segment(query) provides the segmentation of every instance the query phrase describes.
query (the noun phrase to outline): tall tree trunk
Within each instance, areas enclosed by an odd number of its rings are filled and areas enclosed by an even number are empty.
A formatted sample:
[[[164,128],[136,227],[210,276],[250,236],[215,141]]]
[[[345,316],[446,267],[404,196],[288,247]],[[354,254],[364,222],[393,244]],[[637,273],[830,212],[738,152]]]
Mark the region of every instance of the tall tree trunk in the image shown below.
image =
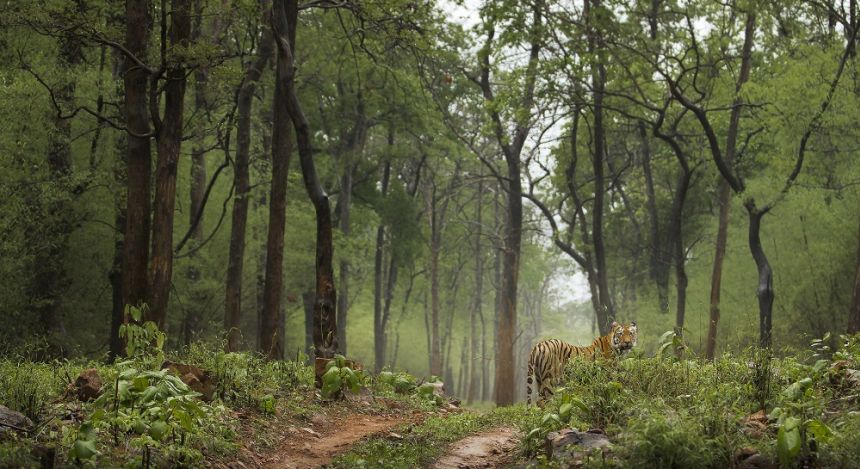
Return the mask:
[[[156,119],[157,159],[155,178],[155,199],[150,270],[150,307],[146,318],[156,323],[161,330],[166,330],[167,309],[171,284],[173,264],[173,233],[176,192],[177,171],[183,134],[183,124],[184,98],[186,86],[186,69],[180,62],[168,66],[166,75],[167,80],[164,86],[165,103],[163,120]],[[171,47],[187,47],[190,35],[190,0],[171,0],[171,24],[169,34]]]
[[[468,363],[469,371],[469,382],[467,398],[467,403],[473,403],[478,397],[480,378],[477,364],[484,365],[483,355],[480,356],[482,360],[478,361],[479,354],[478,350],[479,344],[477,321],[479,317],[483,326],[483,264],[482,239],[482,210],[484,189],[483,176],[483,167],[479,173],[476,207],[475,255],[475,287],[473,307],[470,316],[470,355]]]
[[[773,286],[773,271],[761,244],[760,231],[762,217],[768,212],[768,208],[763,210],[756,207],[755,201],[751,198],[746,200],[744,204],[749,216],[749,246],[756,265],[759,276],[757,294],[759,304],[760,334],[760,347],[769,348],[772,341],[772,309],[775,296]]]
[[[847,332],[853,334],[860,332],[860,231],[858,231],[858,246],[856,256],[856,265],[854,283],[851,303],[849,309],[847,328]]]
[[[720,316],[721,287],[723,263],[725,255],[727,242],[730,206],[731,188],[728,182],[721,178],[719,185],[718,201],[719,205],[718,229],[715,244],[715,253],[711,278],[710,295],[709,324],[706,348],[706,358],[711,360],[715,357],[718,327]]]
[[[340,259],[339,276],[340,289],[338,298],[337,313],[337,331],[339,351],[343,354],[347,354],[346,329],[349,298],[348,296],[350,263],[347,255]],[[344,238],[348,239],[350,235],[350,210],[353,180],[353,167],[350,160],[352,155],[347,154],[346,157],[346,162],[341,179],[341,185],[338,206],[340,210],[338,222],[339,226]]]
[[[428,215],[430,219],[430,263],[429,268],[431,301],[429,338],[430,336],[429,364],[430,374],[441,377],[443,373],[441,351],[441,344],[439,332],[439,259],[441,239],[436,202],[435,185],[433,191],[430,195],[429,199]]]
[[[295,93],[294,84],[295,65],[293,60],[294,54],[298,9],[297,0],[277,0],[273,18],[273,29],[278,50],[278,57],[284,59],[283,64],[285,79],[287,110],[294,125],[304,184],[315,210],[317,224],[316,229],[316,297],[314,308],[314,341],[316,357],[330,358],[338,351],[336,310],[337,296],[334,283],[333,264],[333,244],[332,233],[333,227],[329,199],[319,180],[314,163],[310,127]]]
[[[715,249],[715,257],[711,282],[709,331],[707,340],[706,355],[708,359],[714,359],[716,348],[716,338],[720,316],[720,296],[723,259],[725,255],[729,217],[730,199],[732,187],[729,181],[724,177],[720,181],[719,196],[720,209],[718,230]],[[740,116],[743,102],[740,92],[744,84],[748,81],[751,67],[751,52],[754,39],[756,17],[754,13],[749,13],[746,19],[741,67],[735,89],[736,96],[733,102],[726,139],[725,164],[730,167],[734,161],[740,124]]]
[[[854,279],[854,289],[851,298],[851,305],[848,310],[848,325],[847,330],[849,334],[855,334],[860,332],[860,230],[858,230],[857,239],[857,258]]]
[[[385,364],[386,338],[385,324],[383,320],[383,306],[384,260],[385,227],[382,221],[377,228],[376,245],[374,267],[374,357],[375,369],[377,373],[382,370]],[[391,164],[389,160],[384,163],[381,186],[382,200],[384,200],[387,194],[390,176]],[[389,146],[393,144],[393,134],[389,132]]]
[[[226,351],[235,353],[239,348],[241,337],[242,308],[241,304],[242,292],[242,281],[244,270],[244,254],[250,190],[249,168],[251,136],[251,118],[254,94],[258,82],[273,52],[271,31],[265,19],[261,22],[263,29],[256,60],[247,64],[243,81],[238,95],[237,143],[234,168],[234,181],[235,195],[232,210],[232,220],[225,294],[224,330],[227,338]],[[270,13],[267,7],[268,2],[264,2],[263,7],[267,17]]]
[[[668,250],[672,248],[666,244],[662,238],[651,166],[651,157],[652,157],[644,122],[639,122],[638,127],[639,136],[642,147],[642,166],[645,179],[646,197],[646,203],[649,219],[650,235],[649,252],[650,264],[650,274],[657,287],[659,308],[661,312],[667,313],[669,308],[668,289],[670,255]]]
[[[62,298],[69,285],[64,259],[70,236],[74,226],[74,208],[67,197],[74,192],[72,173],[73,165],[71,149],[71,120],[58,114],[52,119],[56,133],[50,143],[47,159],[51,180],[57,191],[57,195],[52,195],[45,207],[50,221],[45,230],[46,245],[34,253],[33,268],[34,275],[28,287],[28,295],[31,306],[35,311],[41,334],[47,345],[43,358],[53,358],[64,356]],[[76,84],[75,68],[83,59],[81,38],[71,32],[62,35],[59,39],[59,48],[56,65],[63,77],[64,84],[55,93],[56,104],[66,108],[74,107]],[[76,6],[70,7],[69,14],[75,14],[84,7],[79,1]]]
[[[603,235],[604,191],[604,169],[605,147],[604,110],[603,103],[606,78],[605,65],[598,59],[592,74],[592,87],[594,91],[594,117],[593,132],[594,152],[592,156],[594,179],[594,205],[592,211],[592,232],[600,307],[604,310],[605,318],[598,326],[602,335],[608,332],[610,322],[614,320],[615,314],[608,279],[605,243]],[[600,0],[593,0],[585,2],[587,7],[584,13],[589,29],[589,49],[595,56],[602,42],[600,34],[591,22],[593,10],[600,8]]]
[[[692,173],[685,165],[678,177],[678,183],[673,203],[670,227],[672,232],[671,243],[674,247],[674,254],[676,281],[676,320],[675,331],[677,336],[682,336],[685,322],[686,306],[686,292],[688,281],[685,268],[686,254],[685,244],[683,238],[683,212]]]
[[[272,160],[272,180],[269,204],[269,221],[267,241],[266,274],[264,297],[264,307],[259,334],[261,351],[271,359],[281,359],[283,355],[283,331],[278,328],[281,321],[281,299],[283,287],[283,259],[287,179],[292,148],[290,140],[290,115],[288,109],[288,103],[293,70],[291,51],[278,45],[277,50],[275,86],[273,105]],[[272,12],[272,32],[275,42],[281,40],[279,36],[286,33],[284,0],[275,0]]]
[[[124,234],[122,268],[122,286],[123,304],[136,306],[145,301],[147,294],[147,263],[149,258],[150,222],[151,203],[150,198],[151,174],[151,141],[147,94],[149,71],[126,57],[123,63],[124,100],[124,113],[128,135],[126,150],[127,191],[126,196],[126,222]],[[147,58],[152,24],[152,20],[149,2],[126,0],[126,24],[125,47],[130,53],[141,59]],[[128,322],[131,318],[125,316],[124,321]]]

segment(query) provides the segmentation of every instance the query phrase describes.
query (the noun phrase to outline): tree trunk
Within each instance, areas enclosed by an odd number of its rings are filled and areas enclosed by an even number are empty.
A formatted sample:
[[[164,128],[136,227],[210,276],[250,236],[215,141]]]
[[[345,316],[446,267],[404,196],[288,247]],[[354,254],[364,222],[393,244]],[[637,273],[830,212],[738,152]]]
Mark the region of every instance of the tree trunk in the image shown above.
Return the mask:
[[[847,333],[854,334],[860,332],[860,232],[858,232],[858,247],[856,257],[856,264],[855,275],[852,298],[849,309],[847,329]]]
[[[147,300],[147,263],[149,258],[150,222],[151,203],[150,198],[151,174],[151,140],[147,96],[149,72],[127,57],[123,63],[124,103],[124,115],[128,133],[126,151],[127,192],[126,197],[126,222],[124,234],[122,268],[122,284],[123,304],[136,306]],[[147,58],[152,22],[149,2],[126,0],[126,25],[125,48],[137,57],[143,59]],[[126,316],[123,322],[128,322],[132,319]]]
[[[260,331],[260,350],[271,359],[281,359],[283,355],[283,331],[279,330],[283,284],[283,258],[287,179],[292,148],[290,140],[290,116],[287,108],[292,71],[292,61],[289,49],[285,52],[279,45],[277,52],[275,87],[273,106],[272,163],[272,180],[269,205],[269,221],[267,241],[266,272],[266,281],[264,293],[264,308]],[[286,33],[286,26],[280,25],[286,22],[284,0],[276,0],[272,12],[272,31],[275,42],[279,40],[277,36]]]
[[[706,349],[706,358],[711,360],[715,357],[718,326],[720,318],[720,304],[722,271],[727,242],[729,218],[731,187],[725,179],[721,179],[719,185],[719,218],[717,235],[715,245],[715,253],[711,279],[710,300],[710,316]]]
[[[344,355],[347,353],[346,330],[349,298],[348,296],[350,263],[347,255],[340,259],[339,274],[340,290],[339,292],[337,310],[337,331],[339,351]],[[348,239],[350,235],[350,210],[353,180],[353,166],[349,161],[350,155],[346,155],[347,161],[343,170],[338,207],[340,208],[339,219],[339,227],[345,239]]]
[[[378,374],[385,365],[386,337],[385,323],[383,320],[383,292],[384,274],[383,270],[384,256],[385,228],[381,221],[377,229],[375,258],[374,267],[374,356],[375,370]],[[390,175],[391,163],[387,161],[384,163],[381,187],[382,200],[384,200],[387,194]],[[389,145],[393,145],[393,135],[389,133]]]
[[[476,206],[476,218],[475,249],[474,253],[475,259],[475,283],[474,302],[470,317],[470,334],[471,354],[468,358],[468,365],[470,372],[468,378],[470,383],[468,387],[467,402],[471,404],[478,398],[480,379],[477,365],[484,365],[483,356],[478,360],[479,354],[478,350],[479,344],[477,321],[480,316],[483,327],[483,264],[482,239],[482,210],[484,189],[482,168],[479,173]],[[482,370],[487,367],[481,366]]]
[[[441,344],[439,332],[439,274],[440,228],[438,225],[438,216],[436,206],[435,186],[433,192],[430,196],[428,211],[428,215],[430,218],[430,267],[429,265],[431,302],[430,315],[430,349],[429,360],[430,374],[441,377],[443,373],[441,351]]]
[[[157,160],[155,184],[155,200],[150,271],[150,306],[147,319],[156,323],[161,330],[166,330],[167,309],[171,285],[173,262],[173,234],[177,171],[183,134],[183,124],[184,98],[186,86],[186,70],[182,63],[174,63],[169,66],[166,73],[164,115],[160,123],[156,117]],[[171,47],[187,47],[190,35],[190,0],[171,0],[171,24],[169,33]]]
[[[124,309],[122,289],[122,265],[124,240],[122,235],[125,231],[126,219],[124,197],[117,197],[115,203],[115,227],[116,233],[114,241],[114,253],[113,262],[108,277],[112,291],[112,301],[111,324],[109,342],[109,358],[112,362],[123,355],[124,351],[123,342],[119,335],[119,329],[123,321]],[[126,136],[118,136],[118,142],[116,146],[117,155],[122,155],[114,168],[114,179],[118,187],[122,187],[126,183],[124,151]]]
[[[295,66],[293,61],[298,10],[297,0],[278,0],[276,10],[273,16],[273,28],[278,49],[279,60],[284,59],[279,68],[283,67],[287,106],[287,110],[295,128],[297,143],[303,178],[306,190],[314,206],[317,224],[316,229],[316,299],[314,305],[314,344],[317,357],[330,358],[338,351],[336,309],[337,302],[333,271],[333,250],[331,210],[328,196],[325,192],[316,173],[309,125],[296,95],[294,87],[294,78]]]
[[[639,122],[638,128],[640,140],[642,145],[642,166],[645,179],[646,197],[646,204],[648,212],[650,232],[651,239],[649,244],[650,274],[657,287],[659,308],[661,312],[667,313],[669,308],[668,288],[669,276],[669,264],[671,260],[667,247],[661,234],[657,205],[651,166],[651,153],[644,122]]]
[[[688,284],[688,280],[685,269],[686,251],[683,236],[683,212],[692,173],[686,166],[678,177],[678,185],[673,203],[670,227],[672,231],[671,243],[674,247],[674,255],[676,279],[676,322],[675,331],[677,336],[682,336],[685,321],[686,305],[686,291]]]
[[[749,216],[749,246],[756,265],[759,276],[757,294],[759,304],[760,328],[760,347],[769,348],[772,341],[772,309],[775,296],[773,285],[773,272],[762,246],[760,237],[761,223],[762,218],[770,209],[758,209],[752,198],[746,200],[744,204]]]
[[[225,294],[224,330],[227,338],[226,351],[231,352],[238,351],[241,338],[242,309],[241,304],[246,230],[250,189],[249,167],[251,136],[251,114],[256,86],[273,52],[271,30],[263,20],[264,30],[260,41],[257,59],[247,65],[244,79],[238,94],[237,145],[235,154],[234,175],[235,195],[232,210],[232,219]]]
[[[599,59],[592,74],[592,85],[594,92],[594,114],[593,133],[594,151],[592,160],[594,177],[594,205],[592,211],[592,232],[600,307],[604,313],[605,320],[598,324],[601,335],[608,333],[609,325],[615,318],[615,313],[608,280],[605,244],[603,233],[604,187],[605,131],[603,121],[603,108],[604,90],[606,79],[605,65]],[[600,7],[600,0],[592,0],[586,3],[587,8],[585,12],[586,20],[589,25],[589,48],[595,55],[602,42],[599,33],[591,23],[591,14],[593,10]]]

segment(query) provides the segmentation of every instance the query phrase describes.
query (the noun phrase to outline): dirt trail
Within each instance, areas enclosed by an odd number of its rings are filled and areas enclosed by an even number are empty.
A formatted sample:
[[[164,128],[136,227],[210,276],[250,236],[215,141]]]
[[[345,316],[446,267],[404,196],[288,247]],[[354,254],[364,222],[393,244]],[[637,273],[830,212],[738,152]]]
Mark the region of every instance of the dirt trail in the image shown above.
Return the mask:
[[[357,442],[369,436],[392,431],[398,425],[412,421],[411,415],[369,415],[358,413],[350,413],[342,416],[331,418],[320,418],[307,427],[291,426],[286,429],[282,438],[283,444],[276,453],[262,461],[264,467],[291,469],[318,468],[329,464],[334,457],[346,451]]]
[[[448,453],[433,464],[432,469],[472,469],[501,467],[513,460],[513,452],[519,440],[517,430],[509,427],[502,427],[469,436],[453,444]]]

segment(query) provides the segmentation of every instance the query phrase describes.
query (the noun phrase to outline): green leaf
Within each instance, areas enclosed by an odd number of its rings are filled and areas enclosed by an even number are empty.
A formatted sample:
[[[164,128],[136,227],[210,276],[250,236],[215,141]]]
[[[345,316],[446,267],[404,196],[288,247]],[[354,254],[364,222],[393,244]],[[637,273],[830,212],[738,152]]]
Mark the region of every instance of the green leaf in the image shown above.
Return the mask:
[[[817,441],[821,442],[825,442],[830,439],[833,435],[832,431],[826,424],[819,420],[815,419],[807,422],[806,425],[808,432],[814,436]]]
[[[70,453],[70,459],[86,460],[91,458],[99,453],[96,447],[96,442],[88,440],[76,440]]]
[[[158,420],[151,424],[148,432],[150,437],[157,441],[161,441],[169,429],[169,425],[163,420]]]
[[[569,422],[571,415],[571,411],[574,406],[570,403],[565,403],[560,406],[558,414],[562,422]]]
[[[795,425],[793,429],[787,430],[786,426],[780,427],[777,437],[777,452],[781,467],[790,467],[793,461],[800,452],[801,445],[801,441],[799,428]]]

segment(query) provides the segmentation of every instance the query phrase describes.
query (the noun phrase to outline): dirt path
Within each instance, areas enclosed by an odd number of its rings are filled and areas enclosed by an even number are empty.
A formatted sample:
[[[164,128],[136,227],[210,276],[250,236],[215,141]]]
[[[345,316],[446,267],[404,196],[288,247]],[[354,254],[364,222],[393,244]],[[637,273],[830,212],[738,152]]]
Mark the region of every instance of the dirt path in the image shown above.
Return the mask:
[[[287,427],[282,437],[283,444],[276,453],[262,461],[264,467],[287,469],[317,468],[329,464],[333,457],[346,451],[358,441],[370,436],[392,431],[398,425],[412,421],[412,415],[370,415],[358,413],[350,413],[343,416],[331,418],[318,418],[306,427],[293,426]]]
[[[433,464],[433,469],[473,469],[502,467],[513,459],[513,452],[518,442],[518,431],[509,427],[501,427],[489,431],[471,435],[453,444],[447,454]]]

